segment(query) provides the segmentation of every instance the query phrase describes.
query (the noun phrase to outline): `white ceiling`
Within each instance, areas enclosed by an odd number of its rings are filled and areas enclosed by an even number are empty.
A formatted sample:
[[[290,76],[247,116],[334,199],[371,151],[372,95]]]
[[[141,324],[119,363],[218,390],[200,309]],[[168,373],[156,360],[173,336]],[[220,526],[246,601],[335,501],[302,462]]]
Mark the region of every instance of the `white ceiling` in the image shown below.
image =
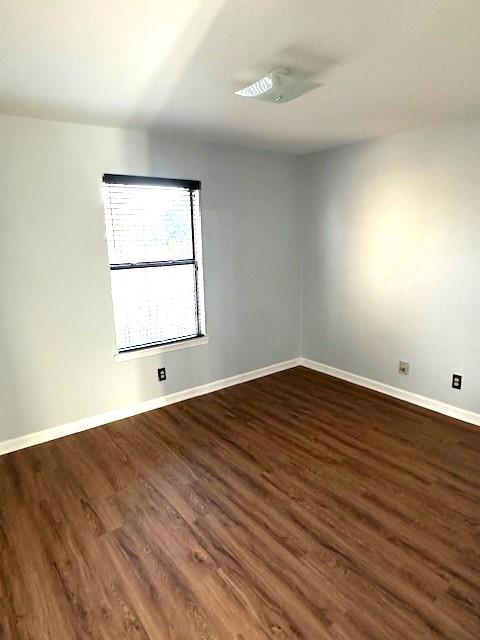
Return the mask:
[[[480,0],[81,0],[2,0],[0,7],[0,112],[45,118],[116,126],[145,127],[197,135],[209,139],[304,153],[355,140],[451,119],[480,116]],[[323,87],[287,104],[278,105],[236,97],[233,92],[277,65],[305,69],[325,83]]]

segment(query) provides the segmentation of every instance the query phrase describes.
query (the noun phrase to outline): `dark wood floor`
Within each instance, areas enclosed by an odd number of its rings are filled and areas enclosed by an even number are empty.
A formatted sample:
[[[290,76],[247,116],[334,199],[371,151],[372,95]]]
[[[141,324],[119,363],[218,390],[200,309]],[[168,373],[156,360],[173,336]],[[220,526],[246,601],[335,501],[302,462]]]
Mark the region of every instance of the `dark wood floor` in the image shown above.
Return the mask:
[[[138,639],[145,640],[371,640],[480,639],[480,430],[302,368],[298,368],[0,458],[0,636],[3,640]]]

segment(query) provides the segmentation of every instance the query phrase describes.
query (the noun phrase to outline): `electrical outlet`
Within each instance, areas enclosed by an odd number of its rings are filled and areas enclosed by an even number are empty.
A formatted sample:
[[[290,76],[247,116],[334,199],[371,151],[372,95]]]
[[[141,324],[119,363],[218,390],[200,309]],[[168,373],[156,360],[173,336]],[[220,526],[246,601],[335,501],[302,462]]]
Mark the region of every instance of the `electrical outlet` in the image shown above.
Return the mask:
[[[399,363],[398,372],[403,375],[408,375],[409,373],[409,364],[408,362],[400,361]]]
[[[158,381],[165,381],[166,379],[166,370],[164,366],[163,368],[159,368],[157,371],[158,377]]]
[[[459,390],[461,389],[462,383],[462,376],[458,374],[453,374],[452,377],[452,388]]]

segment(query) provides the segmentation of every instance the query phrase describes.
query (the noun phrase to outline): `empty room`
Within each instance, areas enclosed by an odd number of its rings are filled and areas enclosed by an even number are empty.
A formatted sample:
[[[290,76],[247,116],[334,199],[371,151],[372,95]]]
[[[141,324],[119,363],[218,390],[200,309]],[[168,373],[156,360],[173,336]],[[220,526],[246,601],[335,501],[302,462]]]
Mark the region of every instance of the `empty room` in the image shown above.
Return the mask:
[[[2,0],[0,20],[0,640],[480,640],[480,1],[472,0],[196,0]]]

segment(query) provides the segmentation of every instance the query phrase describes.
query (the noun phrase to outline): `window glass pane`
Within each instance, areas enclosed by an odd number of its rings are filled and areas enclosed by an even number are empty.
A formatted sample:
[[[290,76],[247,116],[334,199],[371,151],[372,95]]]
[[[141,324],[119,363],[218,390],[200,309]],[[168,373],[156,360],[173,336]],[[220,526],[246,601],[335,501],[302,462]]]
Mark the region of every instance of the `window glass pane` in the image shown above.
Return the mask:
[[[104,200],[106,213],[106,225],[110,264],[191,259],[193,256],[190,196],[189,190],[185,188],[148,185],[132,185],[108,184],[103,187]]]
[[[117,344],[119,350],[137,346],[197,335],[195,280],[195,267],[191,264],[159,267],[112,270],[111,275]]]

